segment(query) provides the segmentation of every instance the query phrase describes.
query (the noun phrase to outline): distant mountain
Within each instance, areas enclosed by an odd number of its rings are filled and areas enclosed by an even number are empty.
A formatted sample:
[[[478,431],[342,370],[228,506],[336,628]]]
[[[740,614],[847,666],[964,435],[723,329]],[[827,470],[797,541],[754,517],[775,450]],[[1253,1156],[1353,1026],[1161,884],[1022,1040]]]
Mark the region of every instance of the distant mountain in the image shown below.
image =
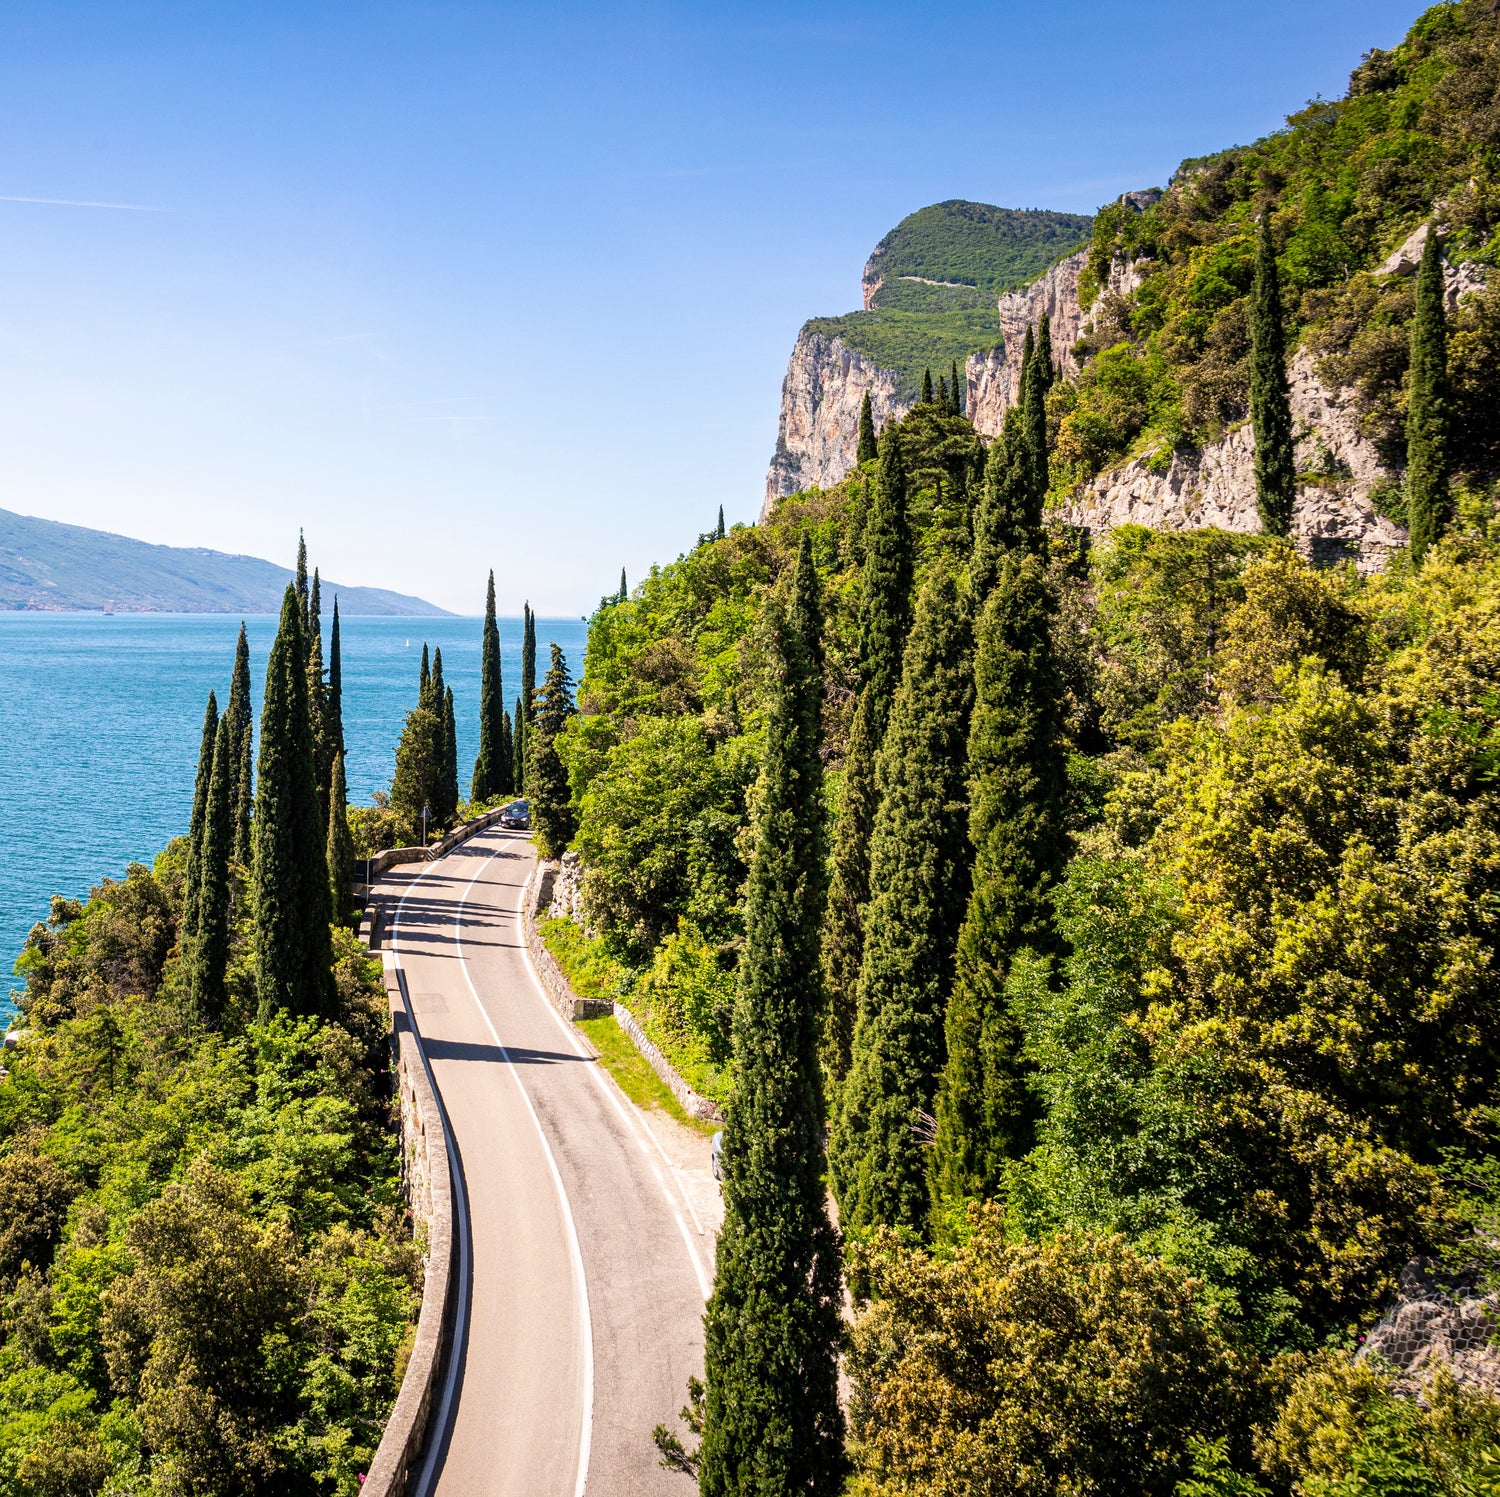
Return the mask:
[[[269,613],[277,612],[292,571],[262,559],[204,549],[155,545],[106,532],[0,511],[0,610],[113,610],[122,612]],[[342,613],[354,615],[442,616],[448,611],[417,598],[377,588],[347,587],[324,578],[325,608],[338,596]]]

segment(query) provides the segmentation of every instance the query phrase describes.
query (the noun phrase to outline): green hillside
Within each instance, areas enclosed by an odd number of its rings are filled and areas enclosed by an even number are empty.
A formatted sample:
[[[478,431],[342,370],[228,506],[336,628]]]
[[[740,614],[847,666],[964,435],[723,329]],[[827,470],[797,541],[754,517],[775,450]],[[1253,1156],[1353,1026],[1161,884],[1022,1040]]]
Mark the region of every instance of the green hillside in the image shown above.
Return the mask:
[[[878,244],[865,268],[866,283],[880,277],[885,283],[875,297],[875,306],[914,308],[910,291],[945,291],[901,281],[901,277],[918,277],[928,281],[961,283],[979,293],[979,305],[991,305],[1001,292],[1030,280],[1088,239],[1092,222],[1088,216],[1035,209],[1012,209],[961,200],[951,200],[925,207],[906,217]],[[954,305],[962,304],[963,292],[953,287]]]
[[[904,218],[876,247],[864,269],[865,285],[883,279],[872,298],[874,309],[809,320],[802,332],[835,336],[880,367],[895,372],[901,397],[915,400],[925,368],[937,374],[999,341],[996,304],[999,293],[1035,278],[1057,259],[1087,243],[1093,221],[1086,216],[1039,210],[1021,210],[951,199],[922,209]]]

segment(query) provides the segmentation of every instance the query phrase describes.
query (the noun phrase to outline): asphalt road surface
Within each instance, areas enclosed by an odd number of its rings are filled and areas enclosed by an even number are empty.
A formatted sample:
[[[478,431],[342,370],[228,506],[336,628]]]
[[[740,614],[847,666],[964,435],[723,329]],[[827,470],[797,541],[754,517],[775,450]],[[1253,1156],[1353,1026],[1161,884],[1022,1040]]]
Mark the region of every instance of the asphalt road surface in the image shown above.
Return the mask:
[[[389,950],[402,970],[405,992],[458,1152],[459,1328],[416,1493],[455,1497],[570,1497],[691,1492],[689,1478],[660,1469],[650,1432],[658,1422],[674,1423],[689,1376],[702,1373],[702,1314],[712,1275],[713,1225],[667,1149],[545,997],[529,963],[518,912],[535,857],[527,838],[496,830],[473,838],[439,861],[392,870],[379,884],[388,909]]]

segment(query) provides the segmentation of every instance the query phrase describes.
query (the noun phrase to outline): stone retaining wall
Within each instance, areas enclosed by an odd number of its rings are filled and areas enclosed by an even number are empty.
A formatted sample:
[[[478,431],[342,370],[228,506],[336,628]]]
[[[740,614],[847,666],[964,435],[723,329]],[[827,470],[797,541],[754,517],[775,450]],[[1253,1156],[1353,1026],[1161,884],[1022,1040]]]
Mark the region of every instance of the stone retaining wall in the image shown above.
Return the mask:
[[[622,1004],[613,1004],[614,1018],[688,1114],[701,1120],[718,1122],[723,1120],[718,1106],[697,1094],[675,1069],[654,1043],[650,1041],[629,1009]]]

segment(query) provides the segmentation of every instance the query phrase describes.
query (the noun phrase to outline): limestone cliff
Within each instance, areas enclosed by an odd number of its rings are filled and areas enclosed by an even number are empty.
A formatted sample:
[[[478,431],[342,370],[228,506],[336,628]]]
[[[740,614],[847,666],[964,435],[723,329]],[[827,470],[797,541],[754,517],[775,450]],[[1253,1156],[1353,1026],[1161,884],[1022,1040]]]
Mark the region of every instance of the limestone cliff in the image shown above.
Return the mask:
[[[1310,476],[1299,488],[1293,512],[1293,533],[1302,552],[1321,564],[1353,559],[1362,572],[1380,568],[1392,551],[1406,543],[1405,531],[1375,510],[1369,492],[1385,474],[1372,443],[1360,431],[1349,392],[1331,391],[1318,379],[1308,352],[1299,349],[1288,371],[1299,471]],[[1255,502],[1254,437],[1247,422],[1195,453],[1174,452],[1166,469],[1156,472],[1150,459],[1140,459],[1097,476],[1062,513],[1062,517],[1099,535],[1126,522],[1171,530],[1214,526],[1237,532],[1257,532],[1261,528]]]
[[[776,449],[768,473],[762,517],[769,513],[778,499],[813,486],[826,487],[842,479],[855,462],[859,413],[865,391],[869,391],[877,430],[889,416],[903,416],[912,403],[899,398],[896,373],[877,367],[840,339],[804,328],[797,339],[783,383]]]

